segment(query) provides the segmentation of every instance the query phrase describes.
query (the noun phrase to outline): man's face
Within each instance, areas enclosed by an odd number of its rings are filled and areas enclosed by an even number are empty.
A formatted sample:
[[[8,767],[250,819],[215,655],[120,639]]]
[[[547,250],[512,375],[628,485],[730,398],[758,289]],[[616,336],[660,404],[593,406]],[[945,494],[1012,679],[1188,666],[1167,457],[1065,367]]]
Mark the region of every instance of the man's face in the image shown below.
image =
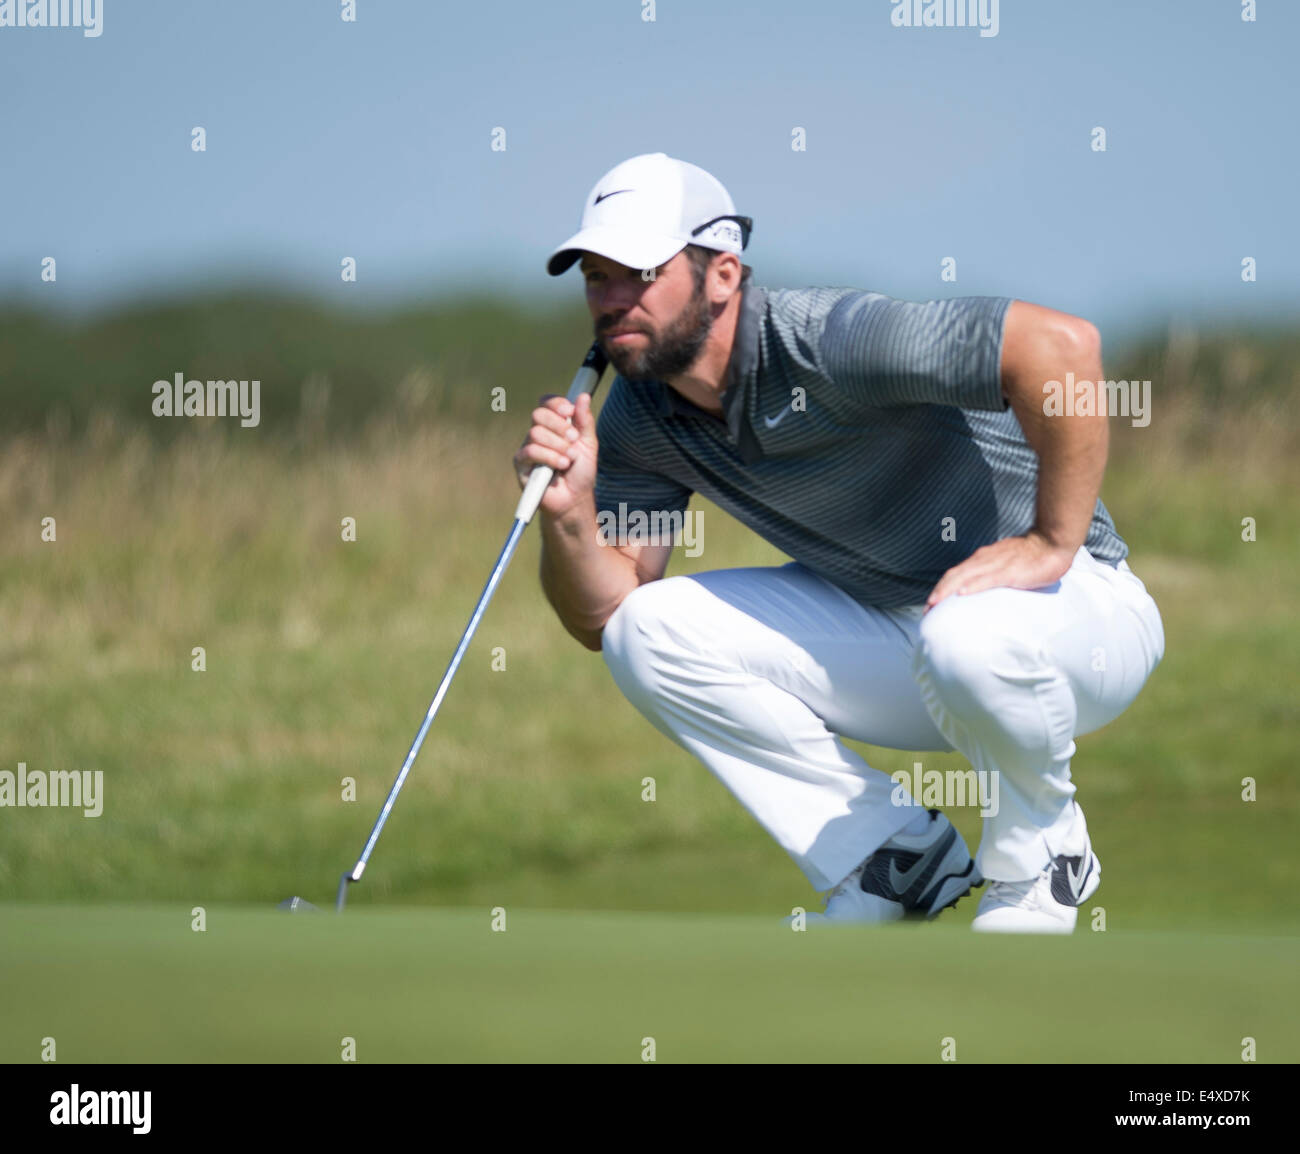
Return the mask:
[[[690,260],[684,250],[643,278],[642,270],[630,268],[593,253],[584,253],[580,265],[585,281],[588,306],[594,319],[594,333],[616,371],[629,380],[664,380],[682,374],[695,362],[704,347],[713,324],[713,313],[702,284],[697,292]]]

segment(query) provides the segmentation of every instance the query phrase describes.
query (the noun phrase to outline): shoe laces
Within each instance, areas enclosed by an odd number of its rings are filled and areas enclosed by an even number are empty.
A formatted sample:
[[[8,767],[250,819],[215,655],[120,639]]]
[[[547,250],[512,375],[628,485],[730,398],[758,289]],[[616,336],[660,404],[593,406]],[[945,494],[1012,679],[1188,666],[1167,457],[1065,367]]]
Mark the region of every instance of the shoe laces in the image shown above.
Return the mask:
[[[1033,878],[1015,882],[999,881],[990,881],[985,898],[991,903],[1013,906],[1024,906],[1033,890],[1050,877],[1053,867],[1050,863],[1040,874]]]

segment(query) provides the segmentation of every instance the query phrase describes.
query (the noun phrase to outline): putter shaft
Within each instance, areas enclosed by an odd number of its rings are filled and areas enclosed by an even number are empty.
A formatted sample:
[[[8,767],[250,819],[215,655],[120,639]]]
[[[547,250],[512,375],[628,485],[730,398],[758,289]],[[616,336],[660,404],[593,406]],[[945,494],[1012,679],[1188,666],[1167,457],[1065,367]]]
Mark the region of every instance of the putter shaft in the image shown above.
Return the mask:
[[[349,884],[360,880],[376,843],[443,699],[486,608],[553,476],[553,470],[545,465],[533,468],[515,514],[515,521],[428,710],[360,855],[352,869],[341,876],[336,898],[336,912],[342,913]],[[597,340],[589,349],[568,393],[568,399],[574,403],[582,392],[594,392],[608,362]]]

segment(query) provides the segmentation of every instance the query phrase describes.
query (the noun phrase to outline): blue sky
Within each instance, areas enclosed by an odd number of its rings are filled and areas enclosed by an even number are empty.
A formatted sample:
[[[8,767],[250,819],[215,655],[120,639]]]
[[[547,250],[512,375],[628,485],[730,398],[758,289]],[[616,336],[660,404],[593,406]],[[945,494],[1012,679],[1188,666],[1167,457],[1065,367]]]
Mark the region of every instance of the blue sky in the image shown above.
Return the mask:
[[[1008,294],[1081,314],[1119,336],[1176,319],[1206,323],[1300,318],[1300,227],[1296,217],[1299,2],[1259,0],[1257,22],[1241,21],[1241,0],[1000,0],[996,37],[968,28],[894,28],[891,0],[680,0],[658,3],[649,22],[643,0],[446,3],[358,0],[355,24],[341,21],[339,0],[223,0],[219,3],[103,0],[103,35],[90,39],[75,29],[0,28],[0,296],[72,310],[240,282],[277,283],[359,307],[493,290],[545,305],[580,299],[579,273],[546,277],[545,256],[577,228],[583,198],[605,170],[634,154],[662,150],[712,171],[756,224],[746,259],[767,286],[850,285],[913,299],[973,294]],[[358,283],[339,282],[342,256],[358,259]],[[41,258],[58,259],[57,284],[39,282]],[[1258,282],[1241,282],[1241,258],[1258,260]],[[207,153],[190,150],[193,126],[207,129]],[[942,258],[956,258],[957,282],[940,281]],[[1107,152],[1091,150],[1093,127],[1106,128]],[[806,130],[807,151],[790,149],[795,127]],[[506,129],[506,151],[490,148],[495,127]]]

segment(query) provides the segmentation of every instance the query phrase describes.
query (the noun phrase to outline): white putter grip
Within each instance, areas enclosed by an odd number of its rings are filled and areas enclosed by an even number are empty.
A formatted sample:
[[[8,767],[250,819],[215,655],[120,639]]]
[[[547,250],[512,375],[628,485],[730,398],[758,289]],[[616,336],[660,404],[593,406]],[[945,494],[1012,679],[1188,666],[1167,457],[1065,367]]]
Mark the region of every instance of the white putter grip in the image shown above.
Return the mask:
[[[598,342],[593,344],[576,374],[567,395],[567,400],[576,405],[578,397],[583,393],[594,393],[608,362]],[[550,466],[536,465],[531,471],[515,512],[515,519],[530,523],[554,475],[554,471]]]

